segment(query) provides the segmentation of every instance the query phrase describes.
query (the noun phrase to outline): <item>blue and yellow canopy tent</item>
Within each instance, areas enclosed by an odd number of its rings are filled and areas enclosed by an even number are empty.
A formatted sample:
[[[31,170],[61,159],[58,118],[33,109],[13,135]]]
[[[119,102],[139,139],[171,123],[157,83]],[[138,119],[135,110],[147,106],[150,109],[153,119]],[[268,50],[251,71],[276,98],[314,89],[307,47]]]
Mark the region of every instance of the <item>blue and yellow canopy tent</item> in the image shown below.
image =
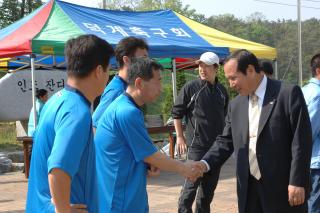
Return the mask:
[[[142,12],[122,11],[105,10],[86,7],[64,2],[59,0],[51,0],[29,15],[5,28],[0,30],[0,58],[17,57],[15,56],[27,55],[31,56],[30,64],[32,69],[32,74],[37,64],[34,55],[37,54],[56,57],[55,56],[64,56],[64,45],[68,39],[84,34],[94,34],[106,40],[114,46],[123,38],[127,36],[136,36],[144,38],[148,43],[150,47],[149,53],[151,57],[164,58],[172,58],[174,65],[176,57],[193,58],[199,57],[203,52],[210,51],[214,52],[221,57],[225,57],[231,52],[235,50],[244,48],[250,50],[259,57],[271,59],[276,59],[276,49],[267,46],[235,37],[206,26],[191,20],[171,10],[147,11]],[[174,93],[176,93],[175,86],[174,87]]]
[[[50,55],[63,55],[64,45],[68,39],[83,34],[94,34],[106,40],[114,46],[124,37],[129,36],[139,36],[145,38],[148,42],[150,46],[150,55],[153,57],[196,57],[205,51],[212,51],[216,53],[221,57],[225,56],[236,49],[243,48],[247,49],[255,53],[258,57],[272,59],[276,59],[276,50],[268,46],[238,38],[198,23],[179,14],[170,10],[149,11],[145,12],[119,11],[105,10],[94,8],[85,7],[57,0],[51,0],[31,14],[6,28],[0,30],[0,57],[9,57],[32,53]]]

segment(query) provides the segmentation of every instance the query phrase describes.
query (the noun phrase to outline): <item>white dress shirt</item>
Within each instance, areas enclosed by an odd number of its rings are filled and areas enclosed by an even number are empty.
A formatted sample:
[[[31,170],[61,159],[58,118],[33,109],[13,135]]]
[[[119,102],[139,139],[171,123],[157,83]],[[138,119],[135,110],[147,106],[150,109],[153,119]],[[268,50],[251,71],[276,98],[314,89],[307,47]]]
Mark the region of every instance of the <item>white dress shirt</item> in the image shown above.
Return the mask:
[[[264,74],[263,78],[260,83],[258,87],[255,91],[255,94],[259,97],[258,102],[258,104],[260,108],[261,110],[262,108],[263,103],[266,90],[267,82],[267,78]],[[201,162],[202,162],[206,165],[207,169],[207,173],[210,169],[210,165],[204,160],[201,160]],[[250,106],[249,108],[249,114],[250,112]]]

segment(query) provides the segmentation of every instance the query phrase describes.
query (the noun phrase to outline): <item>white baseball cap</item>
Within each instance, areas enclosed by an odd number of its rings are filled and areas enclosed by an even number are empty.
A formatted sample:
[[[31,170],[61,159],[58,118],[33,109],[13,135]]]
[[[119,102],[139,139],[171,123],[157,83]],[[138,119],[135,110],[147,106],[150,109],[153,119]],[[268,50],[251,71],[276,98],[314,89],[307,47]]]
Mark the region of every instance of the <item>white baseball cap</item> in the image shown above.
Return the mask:
[[[215,53],[211,52],[206,52],[202,54],[199,60],[196,61],[196,62],[198,65],[200,61],[206,64],[207,65],[219,64],[219,58]]]

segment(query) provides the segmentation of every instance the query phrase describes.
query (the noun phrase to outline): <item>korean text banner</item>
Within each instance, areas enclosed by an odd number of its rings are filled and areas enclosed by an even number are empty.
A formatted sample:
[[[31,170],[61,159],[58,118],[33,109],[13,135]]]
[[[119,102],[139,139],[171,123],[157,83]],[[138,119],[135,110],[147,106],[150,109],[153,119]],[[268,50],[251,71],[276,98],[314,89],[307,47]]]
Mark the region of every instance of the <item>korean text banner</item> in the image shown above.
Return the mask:
[[[35,38],[33,44],[38,45],[44,40],[48,44],[52,43],[54,49],[54,39],[47,39],[50,35],[51,30],[54,36],[70,34],[67,32],[62,32],[52,31],[58,27],[62,27],[71,26],[64,30],[73,29],[78,32],[74,35],[83,34],[94,34],[106,40],[114,46],[123,38],[129,36],[134,36],[142,38],[146,40],[150,47],[150,55],[153,57],[197,57],[205,51],[212,51],[223,57],[229,54],[229,49],[224,47],[214,47],[198,35],[178,18],[175,13],[169,10],[142,12],[114,11],[85,7],[55,0],[56,4],[54,7],[50,18],[57,20],[48,22],[41,33]],[[56,25],[54,29],[47,25]],[[66,42],[60,40],[61,44]],[[60,22],[64,26],[59,26]],[[59,45],[58,40],[55,45]],[[62,52],[62,49],[57,52]]]

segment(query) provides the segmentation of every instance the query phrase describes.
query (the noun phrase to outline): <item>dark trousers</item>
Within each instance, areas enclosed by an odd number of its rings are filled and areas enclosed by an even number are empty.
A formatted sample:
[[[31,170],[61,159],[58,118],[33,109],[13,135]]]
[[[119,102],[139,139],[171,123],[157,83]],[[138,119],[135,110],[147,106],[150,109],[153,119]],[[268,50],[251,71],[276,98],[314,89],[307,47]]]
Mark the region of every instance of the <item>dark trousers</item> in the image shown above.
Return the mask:
[[[282,208],[281,209],[273,209],[277,207],[272,207],[266,202],[265,191],[265,190],[261,181],[262,180],[256,180],[253,176],[249,175],[248,186],[247,200],[245,209],[245,213],[303,213],[301,212],[306,213],[307,211],[307,202],[299,206]]]
[[[197,194],[195,213],[210,213],[210,205],[212,201],[214,195],[214,191],[217,185],[218,179],[219,179],[220,169],[215,171],[210,171],[207,173],[205,173],[203,177],[198,179],[194,184],[186,179],[182,188],[181,193],[179,200],[178,207],[178,213],[192,213],[192,205],[194,201],[196,194]],[[207,151],[207,149],[201,149],[189,148],[188,153],[188,159],[191,160],[197,161],[201,160],[204,155]],[[197,192],[198,190],[198,195]]]
[[[248,186],[248,190],[246,206],[245,211],[247,213],[269,213],[273,212],[267,211],[268,205],[267,206],[264,202],[265,200],[264,196],[264,192],[262,184],[260,180],[256,180],[254,177],[249,174]],[[263,210],[264,208],[264,212]]]
[[[312,189],[310,193],[310,197],[308,201],[309,213],[320,213],[320,169],[311,169],[311,179]]]

